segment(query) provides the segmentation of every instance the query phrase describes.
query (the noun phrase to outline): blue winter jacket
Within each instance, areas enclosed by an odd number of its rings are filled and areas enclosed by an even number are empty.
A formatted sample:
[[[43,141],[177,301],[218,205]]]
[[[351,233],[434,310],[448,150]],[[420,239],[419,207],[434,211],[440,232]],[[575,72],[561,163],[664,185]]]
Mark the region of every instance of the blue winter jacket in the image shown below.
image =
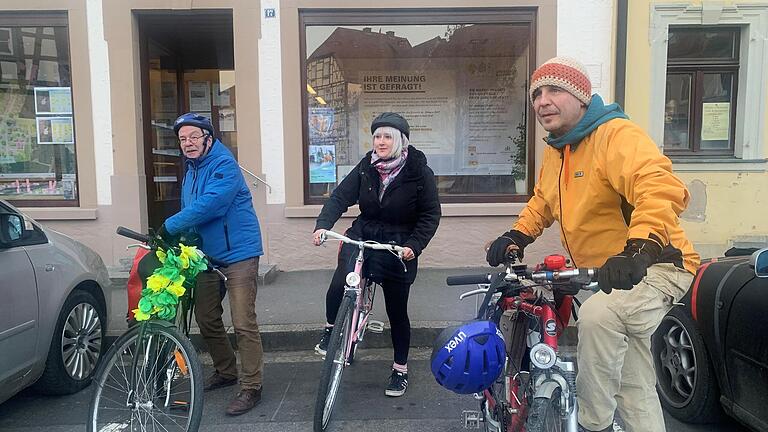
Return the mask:
[[[185,231],[195,230],[202,238],[202,250],[208,255],[220,261],[230,264],[254,257],[263,255],[263,249],[259,223],[253,207],[252,197],[238,165],[231,152],[219,140],[215,140],[208,154],[198,159],[186,159],[185,164],[185,175],[182,188],[181,211],[165,221],[165,227],[172,236]]]

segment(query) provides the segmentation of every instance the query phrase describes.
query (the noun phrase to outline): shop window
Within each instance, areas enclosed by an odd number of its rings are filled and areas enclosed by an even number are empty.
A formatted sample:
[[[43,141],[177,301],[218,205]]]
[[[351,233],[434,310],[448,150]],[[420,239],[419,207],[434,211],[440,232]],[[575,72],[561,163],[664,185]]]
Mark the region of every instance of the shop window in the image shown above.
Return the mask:
[[[460,11],[305,11],[301,12],[303,76],[304,144],[305,203],[322,203],[372,146],[370,123],[380,112],[393,111],[402,114],[411,124],[411,145],[425,153],[435,174],[442,202],[527,201],[533,161],[531,126],[526,82],[532,71],[534,47],[533,30],[535,14],[529,10]]]
[[[666,154],[677,156],[734,156],[739,66],[739,52],[740,30],[735,27],[671,27],[669,29],[664,126],[664,150]]]
[[[78,206],[74,123],[70,69],[69,40],[66,14],[42,13],[38,14],[0,13],[0,198],[9,200],[20,206]]]

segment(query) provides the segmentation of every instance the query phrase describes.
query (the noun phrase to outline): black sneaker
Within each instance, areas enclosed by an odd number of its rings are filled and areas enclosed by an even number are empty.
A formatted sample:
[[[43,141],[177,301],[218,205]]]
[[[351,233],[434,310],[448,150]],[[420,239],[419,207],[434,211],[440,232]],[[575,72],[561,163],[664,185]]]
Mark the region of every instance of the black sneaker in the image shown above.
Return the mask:
[[[321,355],[325,356],[328,346],[333,328],[334,327],[326,327],[319,343],[315,347],[315,352]]]
[[[408,384],[408,374],[393,369],[389,381],[389,383],[385,391],[386,396],[394,397],[398,397],[404,395],[406,391]]]

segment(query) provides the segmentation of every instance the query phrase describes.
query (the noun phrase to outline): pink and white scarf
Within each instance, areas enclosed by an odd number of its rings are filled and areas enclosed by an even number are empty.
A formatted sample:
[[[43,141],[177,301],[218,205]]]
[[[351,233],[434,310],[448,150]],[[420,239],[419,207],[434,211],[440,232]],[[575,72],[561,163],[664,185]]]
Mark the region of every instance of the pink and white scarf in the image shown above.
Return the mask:
[[[400,156],[397,158],[385,159],[380,158],[375,152],[372,153],[371,162],[378,172],[381,181],[381,185],[379,193],[379,201],[383,198],[384,193],[386,189],[397,176],[400,172],[405,164],[408,153],[408,148],[406,145],[402,150]]]

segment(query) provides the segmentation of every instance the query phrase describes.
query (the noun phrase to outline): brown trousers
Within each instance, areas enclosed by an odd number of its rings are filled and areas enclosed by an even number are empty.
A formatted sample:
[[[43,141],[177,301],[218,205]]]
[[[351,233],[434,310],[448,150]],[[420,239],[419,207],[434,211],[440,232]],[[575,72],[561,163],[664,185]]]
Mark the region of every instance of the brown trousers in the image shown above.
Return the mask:
[[[241,389],[258,389],[262,387],[263,349],[255,309],[257,290],[258,264],[259,258],[255,257],[232,264],[220,270],[228,277],[226,284],[234,330],[240,355],[242,373],[240,379]],[[195,294],[195,318],[211,355],[216,371],[225,378],[238,378],[237,359],[222,320],[223,309],[220,291],[221,278],[216,274],[207,272],[199,274]]]

